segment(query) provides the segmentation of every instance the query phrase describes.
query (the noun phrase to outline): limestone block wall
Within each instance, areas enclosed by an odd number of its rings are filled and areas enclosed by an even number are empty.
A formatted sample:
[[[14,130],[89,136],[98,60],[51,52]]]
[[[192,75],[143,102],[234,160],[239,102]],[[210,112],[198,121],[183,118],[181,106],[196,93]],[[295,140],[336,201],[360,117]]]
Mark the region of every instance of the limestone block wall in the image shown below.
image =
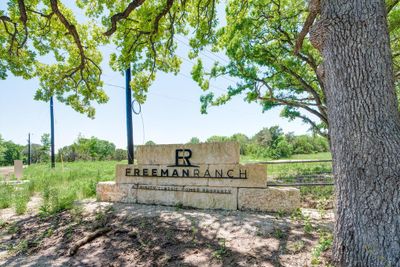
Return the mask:
[[[273,212],[280,211],[289,212],[298,208],[300,204],[300,194],[298,189],[292,188],[267,188],[267,173],[264,165],[256,164],[239,164],[239,144],[231,142],[226,143],[216,143],[192,145],[166,145],[144,146],[139,147],[136,153],[138,160],[138,165],[131,165],[121,164],[116,166],[116,175],[115,182],[100,182],[97,186],[97,197],[99,201],[168,205],[176,205],[195,208],[212,209],[269,211]]]

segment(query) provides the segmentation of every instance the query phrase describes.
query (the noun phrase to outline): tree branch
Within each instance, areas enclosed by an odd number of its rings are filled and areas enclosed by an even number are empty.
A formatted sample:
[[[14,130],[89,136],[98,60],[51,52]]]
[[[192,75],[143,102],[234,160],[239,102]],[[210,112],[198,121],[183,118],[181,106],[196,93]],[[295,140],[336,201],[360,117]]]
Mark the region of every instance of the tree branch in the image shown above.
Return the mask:
[[[387,6],[387,14],[389,14],[394,7],[398,4],[400,0],[394,0],[390,2]]]
[[[90,90],[90,87],[87,82],[83,74],[83,70],[86,64],[86,59],[90,62],[96,67],[99,72],[99,80],[102,71],[100,67],[92,60],[85,55],[85,51],[75,25],[69,22],[68,20],[60,10],[58,6],[58,0],[50,0],[51,6],[53,12],[58,18],[65,27],[70,35],[72,36],[77,47],[79,51],[80,61],[80,65],[75,68],[71,69],[69,74],[66,75],[65,78],[70,78],[73,80],[72,76],[77,72],[80,71],[80,75],[81,77],[78,84],[83,80],[87,88]]]
[[[328,122],[327,121],[326,107],[323,104],[319,95],[302,77],[295,72],[289,68],[283,65],[279,64],[280,67],[288,73],[292,75],[295,79],[299,81],[299,83],[303,86],[304,90],[308,92],[314,97],[318,107],[320,111],[324,118],[324,122]]]
[[[329,134],[325,132],[322,132],[320,128],[316,123],[309,118],[300,114],[299,116],[298,114],[298,118],[300,118],[307,123],[311,125],[312,129],[320,135],[328,139],[329,139]]]
[[[111,18],[111,28],[104,33],[104,35],[109,36],[111,36],[117,29],[117,23],[121,20],[126,19],[130,14],[130,13],[138,7],[142,5],[145,1],[146,0],[134,0],[128,5],[124,11],[113,15]]]
[[[302,46],[305,37],[309,31],[311,26],[312,26],[320,10],[320,0],[311,0],[309,6],[309,14],[307,17],[303,27],[301,31],[298,36],[294,50],[294,54],[297,54],[300,50]]]
[[[85,63],[84,64],[85,55],[82,43],[81,42],[79,35],[76,29],[75,25],[70,23],[59,9],[57,0],[50,0],[52,10],[57,17],[58,17],[61,22],[66,28],[73,38],[76,45],[77,45],[81,59],[81,63],[80,68],[83,68]]]

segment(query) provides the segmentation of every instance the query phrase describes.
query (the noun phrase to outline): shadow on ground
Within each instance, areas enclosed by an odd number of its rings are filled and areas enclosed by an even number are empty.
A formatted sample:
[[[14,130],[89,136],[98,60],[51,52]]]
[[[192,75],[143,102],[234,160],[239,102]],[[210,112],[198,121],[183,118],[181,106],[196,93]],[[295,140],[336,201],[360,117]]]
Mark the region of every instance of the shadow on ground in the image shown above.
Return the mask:
[[[0,231],[2,244],[0,250],[8,251],[0,262],[2,266],[173,266],[310,266],[312,248],[316,243],[318,238],[316,234],[304,233],[304,224],[292,221],[289,217],[278,217],[274,215],[235,211],[214,211],[175,209],[170,207],[112,204],[114,205],[100,205],[90,203],[84,205],[84,210],[67,211],[45,218],[32,216],[1,227]],[[110,229],[108,232],[81,246],[73,256],[68,256],[68,250],[75,244],[91,233],[104,228]]]

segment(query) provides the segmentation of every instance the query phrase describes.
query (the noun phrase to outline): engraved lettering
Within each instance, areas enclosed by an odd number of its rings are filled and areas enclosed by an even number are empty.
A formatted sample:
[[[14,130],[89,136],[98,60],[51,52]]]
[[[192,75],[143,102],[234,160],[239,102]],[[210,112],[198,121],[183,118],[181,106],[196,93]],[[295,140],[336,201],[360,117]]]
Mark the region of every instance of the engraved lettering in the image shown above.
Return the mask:
[[[189,169],[183,169],[182,172],[182,177],[189,177]]]
[[[215,172],[215,177],[218,177],[223,178],[223,171],[221,168],[220,170],[216,169]]]
[[[244,172],[241,168],[239,171],[239,177],[242,178],[247,179],[247,170],[244,170]]]

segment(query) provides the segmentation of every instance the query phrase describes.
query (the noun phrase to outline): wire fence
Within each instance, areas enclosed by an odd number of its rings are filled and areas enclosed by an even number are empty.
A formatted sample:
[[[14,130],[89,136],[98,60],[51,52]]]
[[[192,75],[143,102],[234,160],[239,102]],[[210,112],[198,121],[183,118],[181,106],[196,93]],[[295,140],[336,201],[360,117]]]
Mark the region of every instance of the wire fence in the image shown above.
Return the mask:
[[[330,186],[334,185],[332,170],[332,160],[280,160],[276,161],[257,162],[259,163],[267,165],[268,186]]]

